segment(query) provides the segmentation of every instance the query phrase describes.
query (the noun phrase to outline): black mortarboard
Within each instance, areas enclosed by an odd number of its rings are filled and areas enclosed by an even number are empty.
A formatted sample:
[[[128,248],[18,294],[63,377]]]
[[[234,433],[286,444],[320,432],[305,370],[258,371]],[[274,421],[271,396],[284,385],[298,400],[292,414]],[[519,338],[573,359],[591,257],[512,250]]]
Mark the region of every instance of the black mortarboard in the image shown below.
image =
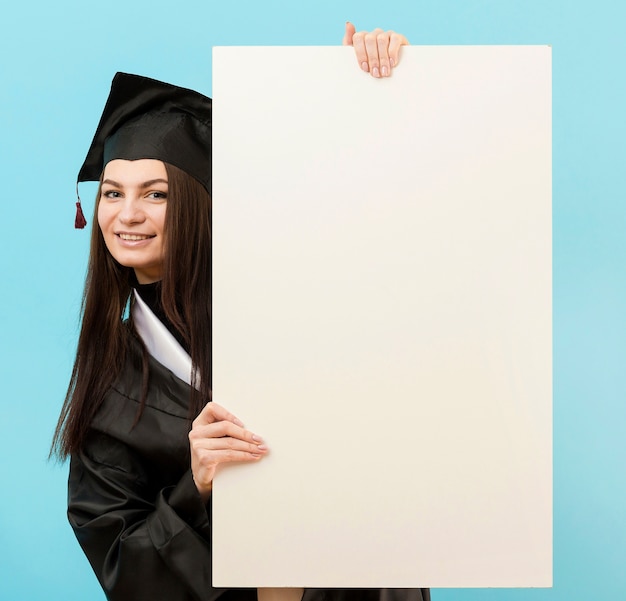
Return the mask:
[[[212,110],[211,99],[197,92],[141,76],[118,72],[113,79],[109,96],[88,153],[78,175],[77,182],[98,181],[106,164],[113,159],[136,160],[146,158],[158,159],[176,166],[195,178],[211,193],[211,120]],[[85,222],[78,200],[76,227],[84,227]]]

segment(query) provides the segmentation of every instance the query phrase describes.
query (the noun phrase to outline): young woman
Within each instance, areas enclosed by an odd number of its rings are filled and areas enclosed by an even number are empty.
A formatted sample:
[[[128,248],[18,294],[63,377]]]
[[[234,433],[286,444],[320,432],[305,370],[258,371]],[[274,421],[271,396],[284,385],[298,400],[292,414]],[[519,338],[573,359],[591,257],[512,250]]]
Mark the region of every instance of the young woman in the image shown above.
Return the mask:
[[[82,325],[73,372],[54,440],[54,451],[62,458],[71,457],[68,518],[108,598],[121,601],[166,600],[256,599],[257,590],[212,588],[210,498],[215,468],[223,462],[260,461],[267,451],[261,437],[244,427],[241,421],[211,399],[211,100],[196,92],[138,76],[117,74],[78,181],[100,180],[91,243],[91,249],[83,302]],[[392,32],[357,33],[348,23],[344,43],[354,45],[359,66],[375,77],[387,77],[398,62],[398,50],[407,40]],[[296,599],[344,598],[356,601],[399,598],[429,599],[428,590],[407,591],[282,591]],[[78,202],[77,227],[85,226]]]

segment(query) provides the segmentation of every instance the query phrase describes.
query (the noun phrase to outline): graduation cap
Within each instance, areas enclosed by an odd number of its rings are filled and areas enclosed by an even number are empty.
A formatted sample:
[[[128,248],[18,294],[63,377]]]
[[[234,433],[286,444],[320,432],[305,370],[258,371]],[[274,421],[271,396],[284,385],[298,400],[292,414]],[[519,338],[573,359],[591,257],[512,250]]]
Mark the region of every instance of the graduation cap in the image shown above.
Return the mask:
[[[88,153],[78,175],[76,183],[99,180],[106,164],[113,159],[135,160],[148,158],[164,161],[181,169],[196,179],[211,193],[211,120],[212,108],[211,99],[197,92],[141,76],[118,72],[113,79],[109,96]],[[82,228],[86,225],[78,197],[75,227]]]

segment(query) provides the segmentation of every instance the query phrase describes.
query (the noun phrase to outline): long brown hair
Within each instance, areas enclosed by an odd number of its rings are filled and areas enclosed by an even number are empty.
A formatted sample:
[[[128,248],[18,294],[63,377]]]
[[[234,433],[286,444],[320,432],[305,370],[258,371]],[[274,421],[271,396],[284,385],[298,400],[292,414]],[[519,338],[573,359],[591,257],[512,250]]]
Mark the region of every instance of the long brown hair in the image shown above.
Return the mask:
[[[125,362],[129,341],[129,325],[122,322],[131,302],[133,268],[121,266],[109,253],[97,222],[97,210],[101,192],[99,186],[92,228],[90,254],[81,310],[82,321],[75,360],[66,396],[53,438],[51,454],[62,459],[82,449],[92,421],[108,390],[119,374]],[[190,352],[194,370],[198,377],[191,388],[189,414],[190,419],[196,416],[211,396],[211,199],[205,188],[196,180],[178,168],[165,163],[168,180],[168,201],[165,222],[165,252],[161,285],[161,301],[166,317],[178,331]],[[147,391],[148,365],[144,348],[143,372],[144,392],[140,412],[143,408]]]

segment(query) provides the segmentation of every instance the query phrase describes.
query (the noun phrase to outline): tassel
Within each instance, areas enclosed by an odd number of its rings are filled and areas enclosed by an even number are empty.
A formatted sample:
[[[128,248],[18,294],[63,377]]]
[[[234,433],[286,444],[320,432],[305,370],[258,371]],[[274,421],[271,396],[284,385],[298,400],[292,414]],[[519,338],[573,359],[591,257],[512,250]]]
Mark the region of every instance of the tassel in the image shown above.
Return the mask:
[[[76,202],[76,206],[75,227],[77,229],[83,229],[87,223],[82,210],[80,200]]]

